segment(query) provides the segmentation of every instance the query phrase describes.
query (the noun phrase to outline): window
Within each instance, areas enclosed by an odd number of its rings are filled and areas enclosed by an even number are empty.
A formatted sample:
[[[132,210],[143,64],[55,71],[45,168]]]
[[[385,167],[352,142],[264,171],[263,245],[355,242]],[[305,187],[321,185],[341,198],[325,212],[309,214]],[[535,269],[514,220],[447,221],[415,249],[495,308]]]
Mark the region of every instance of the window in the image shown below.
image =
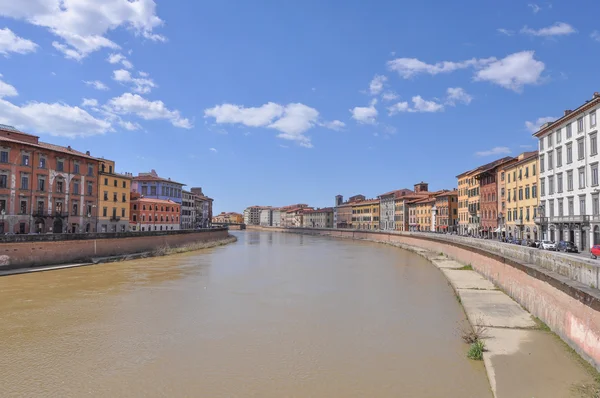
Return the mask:
[[[104,185],[107,186],[108,186],[108,178],[105,178],[104,181]]]
[[[27,154],[23,154],[22,157],[22,165],[27,166],[29,165],[29,155]]]
[[[29,177],[26,175],[22,175],[21,178],[21,189],[29,189]]]
[[[111,165],[109,165],[109,173],[111,173],[112,175],[113,171],[113,166]]]
[[[567,151],[567,164],[573,163],[572,162],[572,143],[568,143],[566,146]]]
[[[501,172],[501,181],[504,181],[505,179],[505,172]]]
[[[133,210],[137,210],[137,204],[134,204],[133,206]]]
[[[570,123],[566,125],[566,138],[568,139],[572,137],[572,127]]]
[[[579,198],[579,215],[585,215],[586,213],[586,204],[585,195],[581,195]]]
[[[23,200],[21,201],[20,202],[20,214],[27,214],[27,201]]]
[[[103,198],[103,200],[107,201],[108,199],[108,192],[106,191],[104,191]]]
[[[556,166],[557,168],[562,167],[562,147],[560,147],[556,149]]]
[[[559,129],[555,131],[556,135],[556,144],[557,144],[561,143],[562,139],[561,134],[561,130]]]
[[[519,188],[519,200],[523,200],[523,189],[521,188]]]
[[[541,151],[544,150],[544,142],[543,138],[540,138],[539,146],[539,150]]]
[[[582,167],[578,169],[579,183],[579,189],[581,189],[585,188],[585,171],[583,167]]]
[[[574,199],[573,197],[569,197],[568,200],[568,207],[569,215],[573,216],[574,214]]]
[[[590,166],[591,170],[591,185],[593,186],[597,186],[598,184],[598,163],[595,163]]]
[[[577,120],[577,131],[579,132],[583,132],[584,128],[584,122],[583,117],[582,117]]]
[[[557,179],[557,193],[562,193],[563,191],[563,173],[559,173],[556,175]]]
[[[116,202],[117,202],[118,198],[117,200],[117,193],[113,193],[113,201]]]
[[[553,133],[549,133],[547,137],[547,145],[549,149],[553,144]]]
[[[93,165],[88,165],[88,176],[93,176]]]
[[[62,180],[58,180],[56,184],[56,189],[57,187],[56,191],[59,193],[62,193],[63,191],[63,182]]]
[[[72,207],[73,215],[78,215],[78,204],[75,202],[73,202]]]
[[[40,157],[39,162],[39,168],[44,169],[46,168],[46,159],[44,157]]]
[[[75,180],[73,184],[73,193],[77,195],[81,194],[80,193],[80,184],[78,180]]]
[[[531,192],[532,198],[536,198],[537,196],[537,186],[535,185],[534,184],[531,188]]]
[[[157,187],[155,186],[151,186],[150,189],[150,195],[152,196],[156,196],[157,194]]]
[[[133,214],[132,217],[133,222],[137,222],[137,215],[135,214]]]
[[[548,194],[550,195],[554,194],[554,176],[549,176],[548,179]]]
[[[540,181],[541,196],[545,196],[545,179],[543,178],[541,178]]]
[[[540,164],[540,171],[543,173],[545,170],[545,158],[543,154],[539,156]]]
[[[573,172],[574,171],[571,170],[567,171],[567,189],[568,191],[572,191],[573,189]]]
[[[525,189],[525,199],[530,199],[530,189],[531,188],[527,187]]]
[[[596,124],[596,111],[594,111],[589,114],[590,127],[591,126],[595,126]]]
[[[126,195],[124,192],[122,195],[122,202],[126,202],[127,200],[126,199]]]
[[[115,179],[113,184],[115,188],[116,187],[118,186],[118,181]]]
[[[584,148],[584,142],[583,138],[581,138],[577,140],[578,150],[578,160],[580,160],[584,158],[585,157]]]
[[[3,163],[8,163],[9,154],[8,151],[0,151],[0,162]]]
[[[80,174],[80,170],[79,163],[74,163],[74,174]]]
[[[548,170],[552,170],[553,168],[553,152],[548,152],[548,159],[547,157],[548,165]]]
[[[143,205],[142,209],[145,210],[146,210],[146,205]],[[150,208],[150,210],[151,210],[151,209]]]
[[[57,171],[62,171],[60,172],[64,171],[64,161],[62,160],[57,160]]]
[[[107,207],[103,207],[103,217],[107,217]]]
[[[122,185],[123,188],[127,188],[127,184],[125,180],[124,182],[123,180]]]
[[[558,206],[558,216],[560,217],[564,215],[563,200],[562,198],[558,199],[557,198]]]
[[[549,217],[554,217],[554,200],[550,200],[548,201],[549,209]]]
[[[90,217],[92,216],[92,205],[88,203],[87,206],[87,216]]]
[[[1,175],[0,176],[0,188],[7,188],[7,175],[3,174]]]
[[[148,195],[147,194],[147,186],[142,186],[141,189],[141,194],[144,196]]]
[[[594,216],[600,215],[600,205],[599,198],[598,194],[593,194],[592,197],[592,211]]]
[[[124,219],[125,215],[125,208],[120,209],[122,210],[121,213],[121,217],[123,217]]]
[[[88,182],[87,187],[87,194],[91,196],[93,193],[93,186],[92,182]]]
[[[536,164],[533,164],[532,167],[532,175],[535,176],[536,174]]]
[[[597,155],[598,151],[597,142],[597,133],[594,133],[590,135],[590,153],[593,157],[593,155]]]

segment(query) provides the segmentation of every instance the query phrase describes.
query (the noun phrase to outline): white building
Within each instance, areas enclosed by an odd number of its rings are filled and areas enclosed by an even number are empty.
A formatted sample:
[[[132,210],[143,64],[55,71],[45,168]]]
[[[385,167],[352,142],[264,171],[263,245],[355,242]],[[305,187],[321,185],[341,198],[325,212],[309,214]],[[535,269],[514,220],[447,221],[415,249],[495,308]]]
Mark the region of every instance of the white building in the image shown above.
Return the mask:
[[[259,217],[259,221],[261,226],[272,226],[272,220],[273,212],[271,208],[264,208],[260,210]]]
[[[414,192],[409,189],[402,189],[389,192],[379,195],[380,203],[380,224],[379,228],[383,231],[393,231],[396,229],[395,220],[395,213],[396,199]]]
[[[281,218],[282,213],[280,209],[273,209],[272,212],[272,223],[271,225],[275,227],[282,227]],[[285,215],[285,211],[283,214]]]
[[[196,210],[194,201],[195,195],[188,191],[182,189],[182,193],[181,216],[180,221],[181,229],[194,229],[195,227]]]
[[[263,207],[257,206],[252,206],[245,209],[243,214],[244,216],[244,224],[249,225],[259,225],[260,223],[260,212],[262,208]]]
[[[588,250],[591,244],[600,244],[600,214],[598,165],[600,158],[598,151],[598,136],[597,111],[600,106],[600,94],[595,92],[593,98],[574,110],[565,111],[564,116],[552,123],[546,123],[534,134],[539,140],[539,156],[540,170],[539,177],[540,205],[536,220],[542,232],[542,238],[557,241],[563,240],[574,242],[581,251]]]
[[[333,208],[320,208],[322,209],[308,210],[304,210],[303,215],[302,226],[309,228],[333,228]]]

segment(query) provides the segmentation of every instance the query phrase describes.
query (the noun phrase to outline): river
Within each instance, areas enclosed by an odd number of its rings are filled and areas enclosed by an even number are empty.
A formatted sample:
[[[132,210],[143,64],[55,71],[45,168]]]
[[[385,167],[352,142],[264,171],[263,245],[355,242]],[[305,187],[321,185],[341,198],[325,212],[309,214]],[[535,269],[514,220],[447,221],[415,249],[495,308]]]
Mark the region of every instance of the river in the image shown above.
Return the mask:
[[[458,330],[466,316],[441,272],[419,255],[384,245],[291,234],[247,231],[234,233],[240,240],[227,246],[178,255],[0,278],[0,383],[3,396],[112,397],[492,397],[482,362],[469,361]]]

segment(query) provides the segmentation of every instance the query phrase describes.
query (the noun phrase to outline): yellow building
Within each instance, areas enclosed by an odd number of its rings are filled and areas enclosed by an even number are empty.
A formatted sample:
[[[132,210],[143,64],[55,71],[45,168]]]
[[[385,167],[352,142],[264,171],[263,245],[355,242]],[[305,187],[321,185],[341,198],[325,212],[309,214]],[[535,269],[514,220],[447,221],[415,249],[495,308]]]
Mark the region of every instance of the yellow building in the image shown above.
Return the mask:
[[[99,190],[97,231],[102,232],[125,232],[129,231],[130,193],[131,187],[132,175],[115,173],[115,161],[102,159],[100,163],[99,180]]]
[[[529,239],[538,240],[540,235],[534,220],[537,215],[537,209],[539,204],[539,200],[537,184],[538,180],[538,155],[537,151],[521,153],[517,158],[517,162],[510,165],[502,169],[501,173],[504,172],[504,187],[501,186],[500,198],[504,197],[505,208],[502,215],[506,231],[506,236],[519,239]],[[561,192],[564,188],[562,178],[556,182],[556,188],[557,192]]]
[[[469,198],[470,190],[475,182],[474,178],[470,177],[471,170],[461,174],[457,176],[458,182],[458,233],[462,235],[466,235],[468,231],[468,227],[470,218],[469,211]]]
[[[432,210],[435,203],[435,197],[431,196],[432,197],[425,198],[415,202],[416,214],[416,218],[417,222],[416,229],[418,231],[432,231]]]
[[[364,200],[352,203],[352,229],[375,230],[379,230],[380,202],[378,199],[371,199],[369,200]]]

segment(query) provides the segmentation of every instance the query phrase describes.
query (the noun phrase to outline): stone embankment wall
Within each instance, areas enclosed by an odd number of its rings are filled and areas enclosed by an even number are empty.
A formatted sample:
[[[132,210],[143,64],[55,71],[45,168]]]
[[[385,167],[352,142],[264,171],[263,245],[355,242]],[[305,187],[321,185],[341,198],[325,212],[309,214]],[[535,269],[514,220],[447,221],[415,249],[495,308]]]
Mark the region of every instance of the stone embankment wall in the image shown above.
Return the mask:
[[[368,240],[412,246],[443,253],[464,264],[468,264],[504,291],[533,315],[539,318],[585,359],[600,371],[600,293],[598,289],[599,263],[587,259],[492,241],[466,238],[454,236],[422,233],[402,233],[370,232],[349,230],[296,228],[291,229],[275,228],[268,228],[268,230],[355,239]]]
[[[164,247],[174,248],[202,242],[208,242],[228,238],[228,231],[225,227],[193,231],[168,231],[128,233],[32,235],[11,236],[0,241],[0,270],[83,262],[90,262],[93,257],[107,257],[148,252]]]

